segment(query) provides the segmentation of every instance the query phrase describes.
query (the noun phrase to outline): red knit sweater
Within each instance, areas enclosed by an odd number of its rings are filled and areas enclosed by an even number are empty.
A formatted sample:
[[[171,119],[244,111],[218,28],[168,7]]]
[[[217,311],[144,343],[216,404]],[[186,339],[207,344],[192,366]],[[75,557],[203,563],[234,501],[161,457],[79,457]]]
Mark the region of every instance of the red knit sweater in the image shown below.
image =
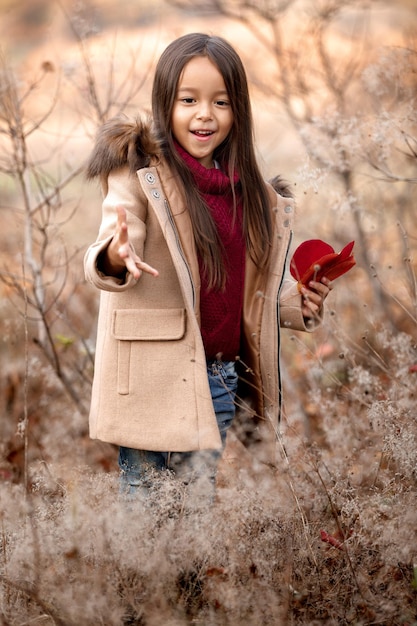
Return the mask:
[[[216,358],[220,353],[222,360],[234,360],[239,353],[245,266],[245,244],[242,228],[242,206],[238,202],[236,219],[233,221],[233,201],[229,178],[222,170],[215,168],[207,169],[178,145],[177,150],[191,171],[200,192],[210,210],[224,247],[225,255],[224,261],[227,274],[225,290],[214,289],[210,290],[201,259],[199,259],[201,283],[200,305],[201,321],[201,331],[207,359]],[[237,174],[234,180],[235,188],[240,183]]]

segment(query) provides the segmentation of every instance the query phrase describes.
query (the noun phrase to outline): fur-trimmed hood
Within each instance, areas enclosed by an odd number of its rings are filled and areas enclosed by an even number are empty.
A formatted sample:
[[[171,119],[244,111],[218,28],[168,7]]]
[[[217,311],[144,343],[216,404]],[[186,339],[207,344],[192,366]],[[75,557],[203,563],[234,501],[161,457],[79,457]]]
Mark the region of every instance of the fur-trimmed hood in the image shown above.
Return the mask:
[[[88,179],[107,175],[113,170],[128,165],[130,170],[134,172],[143,167],[149,166],[151,159],[155,158],[159,159],[161,154],[161,145],[156,136],[151,120],[147,118],[137,118],[133,120],[125,116],[119,116],[106,121],[98,132],[95,146],[88,162],[86,174]]]

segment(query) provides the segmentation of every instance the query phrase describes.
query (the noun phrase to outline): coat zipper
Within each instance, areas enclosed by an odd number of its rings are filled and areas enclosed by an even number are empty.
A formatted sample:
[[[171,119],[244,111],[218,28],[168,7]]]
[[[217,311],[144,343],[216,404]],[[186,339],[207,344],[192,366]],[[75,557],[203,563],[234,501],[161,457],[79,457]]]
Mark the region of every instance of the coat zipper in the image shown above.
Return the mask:
[[[182,260],[186,268],[192,289],[192,299],[193,311],[195,308],[196,299],[195,296],[195,288],[190,267],[187,260],[183,250],[177,228],[167,199],[164,197],[164,204],[167,215],[170,223],[175,235],[175,239],[177,246],[179,252]]]
[[[293,236],[293,232],[291,230],[290,234],[285,255],[284,264],[284,270],[282,274],[278,288],[276,304],[278,331],[277,360],[278,358],[278,410],[277,421],[279,426],[281,421],[282,411],[282,380],[280,362],[281,364],[281,339],[280,316],[280,307],[279,298],[284,280],[285,274],[288,258],[290,248]]]

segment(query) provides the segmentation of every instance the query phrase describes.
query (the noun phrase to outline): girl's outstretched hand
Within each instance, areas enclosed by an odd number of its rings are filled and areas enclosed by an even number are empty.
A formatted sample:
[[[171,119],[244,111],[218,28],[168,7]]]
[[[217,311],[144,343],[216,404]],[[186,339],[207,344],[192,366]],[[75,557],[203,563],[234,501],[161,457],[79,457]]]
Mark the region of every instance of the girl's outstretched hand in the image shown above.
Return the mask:
[[[302,313],[305,318],[315,318],[319,316],[325,299],[333,288],[333,286],[330,280],[324,277],[320,282],[314,281],[309,282],[309,288],[301,287],[302,301]]]
[[[140,259],[133,251],[129,243],[128,228],[126,218],[126,211],[124,207],[119,205],[116,208],[118,216],[116,230],[112,240],[107,249],[105,258],[103,262],[105,272],[111,275],[118,275],[126,270],[131,273],[135,279],[139,279],[142,272],[146,272],[156,277],[158,276],[158,271]]]

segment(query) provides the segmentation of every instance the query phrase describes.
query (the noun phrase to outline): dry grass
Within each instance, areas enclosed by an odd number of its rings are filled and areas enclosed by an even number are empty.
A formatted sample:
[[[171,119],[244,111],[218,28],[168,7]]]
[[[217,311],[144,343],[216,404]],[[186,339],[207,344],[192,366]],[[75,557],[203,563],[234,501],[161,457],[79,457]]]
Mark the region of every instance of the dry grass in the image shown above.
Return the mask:
[[[241,625],[302,624],[414,624],[417,605],[415,571],[417,538],[415,373],[408,370],[415,357],[415,346],[408,335],[389,336],[385,331],[377,337],[381,358],[389,364],[387,372],[364,370],[361,365],[346,366],[346,382],[338,387],[323,387],[319,374],[328,376],[333,360],[315,364],[314,376],[299,380],[305,399],[314,398],[316,431],[307,440],[297,419],[288,417],[283,425],[284,457],[279,442],[271,451],[271,438],[257,443],[257,450],[243,449],[233,435],[222,465],[215,504],[209,506],[170,475],[156,478],[147,502],[123,500],[119,493],[113,449],[107,448],[109,471],[104,471],[96,446],[69,426],[73,417],[63,401],[59,415],[49,410],[31,424],[29,487],[26,492],[18,475],[4,473],[0,486],[1,510],[1,558],[0,615],[4,624],[168,624]],[[18,467],[20,461],[9,450],[9,467]],[[84,461],[86,447],[90,447],[88,466]],[[48,394],[44,391],[37,396],[40,403]],[[295,398],[288,397],[289,410]]]
[[[316,168],[304,152],[279,103],[255,93],[255,110],[264,114],[257,122],[266,169],[295,181],[299,202],[298,238],[324,237],[338,248],[360,232],[366,245],[355,244],[359,267],[341,279],[330,297],[324,327],[312,336],[284,331],[282,350],[285,408],[279,440],[266,424],[251,439],[236,424],[221,465],[215,502],[209,506],[169,474],[157,478],[145,504],[120,498],[115,448],[88,439],[87,420],[98,296],[82,282],[82,251],[95,235],[99,219],[99,192],[76,177],[37,212],[26,223],[18,177],[5,174],[13,159],[7,134],[2,134],[2,224],[0,262],[1,283],[0,404],[0,625],[5,626],[42,625],[235,626],[309,625],[417,626],[417,465],[416,372],[415,155],[416,122],[412,96],[416,53],[399,45],[393,51],[369,49],[351,99],[348,93],[344,118],[337,107],[320,109],[303,129],[305,140],[332,164]],[[44,41],[23,63],[15,94],[25,94],[24,131],[41,118],[56,97],[51,117],[46,116],[37,132],[28,132],[29,161],[22,177],[30,190],[28,211],[84,159],[100,115],[88,98],[88,82],[78,46],[67,38],[50,66],[43,65],[53,47]],[[147,89],[149,64],[165,38],[149,31],[146,61],[126,74],[126,48],[140,50],[138,34],[146,32],[143,24],[111,46],[104,32],[81,41],[90,53],[99,101],[106,104],[108,67],[103,80],[103,50],[114,52],[115,84],[131,111],[146,98],[143,92],[131,101],[129,87],[142,79]],[[39,343],[39,319],[35,324],[36,307],[25,308],[25,296],[32,295],[30,275],[21,276],[24,224],[34,226],[32,261],[39,260],[48,310],[45,320],[64,379],[60,379]],[[230,22],[211,19],[223,34],[232,33],[243,48],[242,24],[229,31]],[[398,29],[384,15],[382,26],[400,41]],[[307,45],[299,57],[288,55],[307,66],[311,56]],[[183,24],[173,21],[164,37],[179,33]],[[260,66],[256,56],[247,59],[252,77]],[[190,13],[184,20],[194,30],[200,18]],[[304,75],[321,81],[318,66]],[[344,170],[330,169],[342,154]],[[328,100],[331,86],[321,92],[319,102]],[[109,115],[122,103],[109,99]],[[366,116],[360,115],[358,98],[364,98]],[[394,179],[384,179],[383,168],[389,167]],[[65,284],[53,282],[65,273]]]

